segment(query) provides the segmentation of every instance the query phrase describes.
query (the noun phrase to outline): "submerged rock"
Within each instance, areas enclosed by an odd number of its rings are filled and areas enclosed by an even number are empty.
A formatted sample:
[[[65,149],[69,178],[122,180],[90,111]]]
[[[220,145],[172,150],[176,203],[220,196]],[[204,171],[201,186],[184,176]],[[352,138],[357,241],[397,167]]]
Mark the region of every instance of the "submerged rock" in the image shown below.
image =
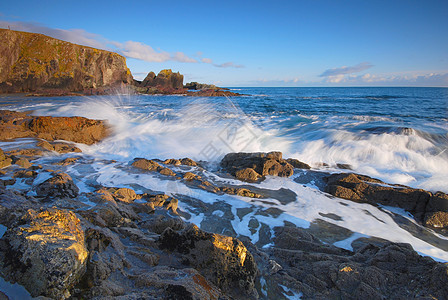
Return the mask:
[[[17,282],[25,287],[33,297],[43,296],[60,299],[67,299],[70,295],[69,290],[74,286],[85,271],[86,261],[88,254],[84,240],[84,232],[81,227],[80,221],[73,212],[56,209],[49,209],[40,211],[29,210],[17,225],[8,229],[0,241],[0,250],[2,254],[1,273],[6,280]]]

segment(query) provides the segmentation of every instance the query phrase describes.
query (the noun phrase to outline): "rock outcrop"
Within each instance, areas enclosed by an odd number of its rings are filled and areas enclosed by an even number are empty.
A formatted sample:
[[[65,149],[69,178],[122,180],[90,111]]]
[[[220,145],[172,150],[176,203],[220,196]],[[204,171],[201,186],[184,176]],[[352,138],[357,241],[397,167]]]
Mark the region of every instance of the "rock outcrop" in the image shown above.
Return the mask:
[[[83,91],[132,83],[132,75],[127,67],[125,58],[118,54],[104,50],[100,50],[63,41],[39,34],[16,31],[4,29],[0,29],[0,86],[0,93],[32,92],[43,90]]]
[[[274,246],[268,252],[268,257],[253,246],[249,248],[260,266],[265,282],[261,289],[266,291],[267,299],[275,298],[275,292],[292,295],[294,290],[296,298],[301,292],[301,299],[446,299],[448,295],[448,276],[446,264],[440,264],[428,257],[419,256],[409,244],[394,243],[378,239],[359,239],[352,243],[353,251],[338,248],[332,245],[325,244],[304,229],[286,226],[275,228]]]
[[[136,87],[138,92],[146,94],[185,94],[186,90],[183,86],[183,76],[179,72],[175,73],[170,69],[165,69],[160,71],[157,76],[154,72],[150,72],[142,82],[134,81]]]
[[[365,202],[374,205],[379,204],[389,206],[399,207],[411,213],[420,222],[429,227],[442,230],[444,233],[448,228],[448,195],[440,192],[433,193],[420,189],[416,189],[401,185],[392,184],[388,184],[376,179],[367,176],[351,173],[344,173],[340,174],[335,174],[331,175],[326,178],[327,184],[325,191],[337,197],[358,202]]]
[[[176,255],[180,256],[180,260],[196,269],[208,279],[220,288],[225,292],[236,297],[244,295],[244,297],[255,297],[257,294],[254,288],[254,281],[258,271],[257,267],[252,256],[241,242],[234,238],[221,235],[208,233],[200,229],[196,225],[192,225],[179,233],[169,228],[164,231],[159,239],[160,249],[166,249]]]
[[[222,168],[240,180],[251,182],[255,182],[267,175],[286,177],[293,175],[294,166],[290,164],[287,160],[283,159],[281,152],[271,152],[267,153],[230,153],[224,156],[220,164]],[[303,168],[309,168],[309,166],[296,160],[293,160],[294,165]]]
[[[38,116],[31,116],[25,113],[5,110],[0,110],[0,140],[4,140],[27,137],[35,137],[45,139],[50,141],[57,140],[65,140],[79,143],[92,144],[101,140],[109,134],[108,128],[104,121],[87,119],[82,117],[60,117]]]

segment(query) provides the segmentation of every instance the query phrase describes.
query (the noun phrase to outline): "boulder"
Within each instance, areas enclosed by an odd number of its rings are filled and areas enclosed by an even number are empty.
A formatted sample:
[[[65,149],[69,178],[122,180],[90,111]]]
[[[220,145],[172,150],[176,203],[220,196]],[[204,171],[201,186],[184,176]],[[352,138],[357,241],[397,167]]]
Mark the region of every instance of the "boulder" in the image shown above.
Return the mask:
[[[73,198],[77,197],[78,193],[79,193],[79,189],[68,174],[60,172],[61,173],[53,173],[51,178],[50,178],[36,186],[35,191],[38,197],[46,198],[65,197]]]
[[[24,113],[4,110],[0,110],[0,140],[4,140],[27,137],[33,137],[45,139],[50,141],[57,140],[65,140],[79,143],[92,144],[104,139],[109,133],[108,127],[104,121],[87,119],[82,117],[68,117],[30,116]],[[43,143],[37,144],[48,150],[63,151],[64,147],[58,146],[60,143],[54,145]]]
[[[230,153],[224,156],[221,162],[221,167],[232,175],[237,177],[238,179],[250,182],[256,181],[263,176],[270,175],[284,177],[290,177],[293,173],[294,167],[282,158],[282,152],[270,152],[268,153]]]
[[[177,232],[168,227],[161,235],[159,241],[160,248],[174,252],[181,257],[182,261],[199,271],[203,276],[224,291],[237,298],[255,296],[257,293],[254,287],[254,281],[258,271],[257,267],[252,256],[240,241],[231,237],[205,232],[194,225],[190,225],[184,230]]]
[[[56,209],[49,209],[40,211],[29,210],[22,218],[17,226],[9,228],[0,241],[0,249],[2,259],[0,268],[2,276],[8,281],[17,282],[25,287],[33,297],[43,296],[58,299],[65,299],[70,297],[70,290],[78,281],[85,271],[86,261],[88,254],[84,240],[84,233],[81,227],[80,221],[73,212]]]

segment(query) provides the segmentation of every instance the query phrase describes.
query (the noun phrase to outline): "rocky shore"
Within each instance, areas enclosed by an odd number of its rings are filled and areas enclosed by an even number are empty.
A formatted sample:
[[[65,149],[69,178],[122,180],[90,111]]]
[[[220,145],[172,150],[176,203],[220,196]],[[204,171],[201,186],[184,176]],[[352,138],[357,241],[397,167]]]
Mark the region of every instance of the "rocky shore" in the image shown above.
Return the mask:
[[[126,64],[126,58],[116,53],[75,44],[56,39],[40,34],[16,31],[7,29],[0,29],[0,93],[27,93],[31,96],[59,96],[82,95],[98,95],[111,94],[124,90],[135,93],[148,94],[179,94],[189,96],[237,96],[241,95],[212,85],[190,84],[183,85],[183,75],[167,70],[161,70],[158,75],[151,71],[142,82],[135,80]]]
[[[107,137],[110,130],[105,122],[80,118],[35,117],[28,114],[9,111],[0,111],[1,140],[30,139],[26,147],[11,147],[0,151],[0,224],[6,229],[0,240],[0,274],[7,282],[20,284],[34,297],[46,297],[54,299],[236,299],[406,299],[448,299],[448,265],[420,255],[408,244],[396,243],[372,237],[360,237],[351,243],[351,250],[339,248],[328,242],[321,229],[342,233],[344,229],[320,220],[308,228],[302,228],[286,221],[270,230],[249,221],[248,230],[260,229],[260,238],[257,242],[244,235],[237,235],[227,224],[233,221],[228,209],[190,197],[145,189],[138,185],[126,187],[100,184],[92,178],[87,189],[68,173],[78,170],[91,168],[92,162],[74,143],[94,144]],[[447,195],[390,184],[358,174],[349,173],[331,174],[311,170],[309,165],[294,159],[284,159],[281,152],[264,153],[230,153],[223,158],[216,174],[230,181],[217,181],[207,176],[207,163],[185,158],[161,160],[154,158],[135,158],[121,168],[136,176],[151,175],[174,184],[178,183],[210,195],[235,195],[249,199],[278,199],[282,201],[294,201],[296,196],[285,190],[274,191],[256,187],[253,183],[260,183],[273,176],[289,177],[304,170],[314,177],[317,185],[337,202],[342,198],[357,202],[398,207],[410,212],[419,224],[446,236],[447,222]],[[205,216],[200,228],[188,222],[189,214],[180,208],[181,202],[193,206]],[[262,212],[267,215],[282,214],[279,210],[271,208]],[[100,162],[105,166],[116,164],[111,159]],[[237,216],[241,218],[248,213],[237,209]],[[243,184],[232,184],[234,179]]]

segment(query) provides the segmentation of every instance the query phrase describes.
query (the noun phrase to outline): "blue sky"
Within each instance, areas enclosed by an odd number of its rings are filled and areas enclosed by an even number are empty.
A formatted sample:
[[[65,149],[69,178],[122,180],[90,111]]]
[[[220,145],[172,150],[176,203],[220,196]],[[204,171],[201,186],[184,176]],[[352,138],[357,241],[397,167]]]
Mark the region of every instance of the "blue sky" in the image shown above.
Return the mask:
[[[185,75],[185,82],[194,81],[213,83],[223,86],[448,86],[448,0],[369,1],[361,0],[348,1],[328,0],[285,1],[90,1],[18,1],[0,2],[0,27],[47,34],[68,41],[118,52],[126,56],[128,65],[136,79],[143,79],[147,72],[170,68]]]

